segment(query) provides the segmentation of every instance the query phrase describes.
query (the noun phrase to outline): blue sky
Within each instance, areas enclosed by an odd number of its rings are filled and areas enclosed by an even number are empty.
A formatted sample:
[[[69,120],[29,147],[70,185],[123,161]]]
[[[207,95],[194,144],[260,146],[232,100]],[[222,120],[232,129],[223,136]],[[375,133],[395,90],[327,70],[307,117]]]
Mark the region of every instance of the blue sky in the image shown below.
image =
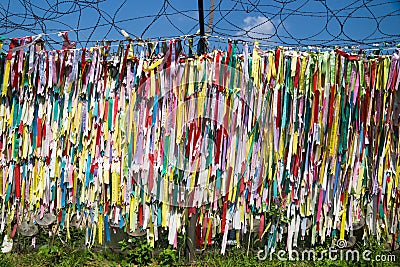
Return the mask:
[[[352,44],[361,41],[368,43],[375,43],[386,41],[400,42],[399,38],[400,14],[400,1],[369,0],[359,1],[333,0],[319,1],[301,0],[297,1],[289,0],[274,1],[252,0],[215,0],[215,8],[212,28],[210,34],[218,36],[228,36],[232,38],[252,40],[257,39],[266,44],[317,45]],[[87,40],[119,39],[123,38],[119,30],[124,29],[133,37],[156,38],[171,37],[196,33],[198,26],[197,1],[169,0],[170,1],[154,0],[142,1],[102,0],[96,5],[93,0],[80,0],[78,5],[68,1],[51,2],[47,0],[27,0],[9,1],[3,0],[0,4],[0,34],[9,37],[25,36],[43,32],[48,33],[54,33],[63,30],[76,30],[70,32],[71,39],[81,41],[80,46],[86,45]],[[204,0],[206,23],[207,25],[210,6],[210,0]],[[59,40],[56,34],[50,37]],[[155,17],[160,11],[161,17]],[[340,23],[344,26],[342,31]]]

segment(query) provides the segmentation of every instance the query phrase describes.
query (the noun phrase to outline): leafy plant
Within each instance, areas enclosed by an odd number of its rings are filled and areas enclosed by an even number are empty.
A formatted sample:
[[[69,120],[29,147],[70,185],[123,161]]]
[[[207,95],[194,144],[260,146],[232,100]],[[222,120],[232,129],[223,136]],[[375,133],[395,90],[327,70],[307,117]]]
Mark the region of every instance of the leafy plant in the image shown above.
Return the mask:
[[[158,259],[158,264],[161,266],[174,266],[178,265],[179,261],[178,254],[177,250],[169,248],[167,248],[160,252]]]
[[[152,254],[153,250],[151,246],[145,241],[143,241],[138,238],[132,238],[127,241],[125,240],[118,242],[121,246],[121,251],[127,253],[127,261],[128,263],[132,263],[141,266],[145,266],[149,265],[152,261]]]
[[[39,255],[50,256],[59,256],[61,252],[61,251],[57,246],[49,245],[44,245],[40,247],[38,253]]]

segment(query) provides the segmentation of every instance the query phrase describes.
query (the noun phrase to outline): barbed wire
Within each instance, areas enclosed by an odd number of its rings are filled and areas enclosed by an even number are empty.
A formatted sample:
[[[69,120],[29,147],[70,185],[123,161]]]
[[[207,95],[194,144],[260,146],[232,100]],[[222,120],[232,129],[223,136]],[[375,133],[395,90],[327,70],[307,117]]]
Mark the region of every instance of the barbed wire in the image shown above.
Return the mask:
[[[207,34],[214,36],[251,41],[257,40],[268,45],[300,46],[313,45],[327,46],[342,45],[355,45],[370,46],[378,44],[386,44],[393,45],[398,43],[400,39],[400,32],[396,29],[400,24],[400,1],[390,0],[354,0],[350,1],[306,0],[297,1],[291,0],[262,1],[258,0],[214,0],[210,7],[210,1],[205,1],[205,18],[208,22]],[[126,9],[132,9],[132,1],[122,0],[68,0],[51,2],[47,0],[21,0],[15,1],[7,0],[0,4],[0,35],[11,37],[24,35],[26,36],[44,33],[44,38],[50,45],[60,43],[60,38],[49,33],[65,31],[71,32],[70,38],[77,42],[79,46],[84,47],[94,40],[103,40],[120,36],[120,32],[123,28],[132,38],[148,38],[152,35],[160,39],[170,36],[174,36],[195,34],[198,28],[197,7],[182,9],[182,3],[178,4],[170,0],[163,0],[153,12],[147,11],[135,16],[126,15]],[[355,27],[365,29],[364,34],[360,32],[354,32]],[[165,29],[164,34],[160,34],[160,25]],[[141,6],[136,4],[135,8],[141,10]]]

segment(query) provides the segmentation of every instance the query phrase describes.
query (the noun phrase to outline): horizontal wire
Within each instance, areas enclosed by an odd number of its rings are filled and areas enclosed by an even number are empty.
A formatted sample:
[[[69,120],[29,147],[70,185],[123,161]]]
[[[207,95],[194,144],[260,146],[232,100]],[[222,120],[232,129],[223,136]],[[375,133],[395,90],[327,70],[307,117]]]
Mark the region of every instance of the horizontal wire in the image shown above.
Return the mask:
[[[318,45],[323,48],[328,47],[344,47],[349,46],[376,49],[385,49],[399,43],[400,34],[394,31],[386,32],[383,25],[388,23],[387,19],[396,19],[400,14],[400,8],[397,1],[391,0],[348,1],[341,6],[328,5],[326,0],[318,1],[272,1],[265,3],[259,0],[217,0],[213,9],[215,22],[210,28],[209,41],[230,39],[239,41],[252,42],[259,39],[259,46],[274,47],[281,45],[289,47],[305,47]],[[103,5],[110,0],[89,1],[85,0],[64,0],[51,3],[47,0],[41,1],[42,5],[30,0],[19,0],[17,1],[8,1],[8,5],[0,4],[0,32],[9,34],[17,30],[23,31],[30,34],[19,38],[31,36],[36,37],[41,35],[50,46],[59,44],[54,36],[62,32],[74,33],[70,37],[80,46],[84,47],[91,43],[96,43],[105,41],[118,42],[126,41],[107,37],[111,31],[121,31],[122,24],[140,20],[153,20],[140,28],[150,30],[163,19],[181,35],[176,35],[138,38],[140,33],[127,32],[136,42],[156,42],[163,39],[174,39],[199,38],[198,34],[191,34],[197,29],[197,17],[192,14],[197,9],[178,9],[171,0],[163,0],[164,7],[156,14],[117,19],[119,10],[125,6],[128,1],[115,1],[117,9],[109,10]],[[286,22],[291,18],[301,17],[325,20],[321,25],[320,32],[307,36],[294,36],[287,28]],[[367,19],[374,33],[356,40],[345,31],[352,20]],[[241,25],[233,22],[233,18],[240,15],[256,18],[260,19],[260,23],[249,26],[245,24]],[[91,15],[95,23],[86,27],[80,22],[83,11],[95,12]],[[175,18],[183,18],[189,21],[196,22],[189,31],[185,31]],[[103,39],[91,38],[101,28],[106,28]],[[74,28],[71,23],[66,22],[72,16],[79,18]],[[260,30],[267,25],[274,28],[273,32],[264,32]],[[336,23],[340,29],[332,31],[329,26]],[[210,15],[212,9],[205,8],[206,18]],[[312,4],[312,10],[306,4]]]

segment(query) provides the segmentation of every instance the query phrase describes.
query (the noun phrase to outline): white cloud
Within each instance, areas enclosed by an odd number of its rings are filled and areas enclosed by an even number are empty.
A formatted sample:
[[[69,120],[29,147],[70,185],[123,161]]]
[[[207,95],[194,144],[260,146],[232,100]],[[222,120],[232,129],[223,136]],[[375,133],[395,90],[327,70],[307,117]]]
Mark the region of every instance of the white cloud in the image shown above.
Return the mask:
[[[273,33],[274,35],[275,30],[273,22],[266,17],[260,16],[255,17],[251,16],[249,16],[243,19],[244,26],[243,24],[243,31],[241,31],[237,32],[237,35],[244,35],[247,31],[249,37],[252,38],[256,39],[270,37]]]

